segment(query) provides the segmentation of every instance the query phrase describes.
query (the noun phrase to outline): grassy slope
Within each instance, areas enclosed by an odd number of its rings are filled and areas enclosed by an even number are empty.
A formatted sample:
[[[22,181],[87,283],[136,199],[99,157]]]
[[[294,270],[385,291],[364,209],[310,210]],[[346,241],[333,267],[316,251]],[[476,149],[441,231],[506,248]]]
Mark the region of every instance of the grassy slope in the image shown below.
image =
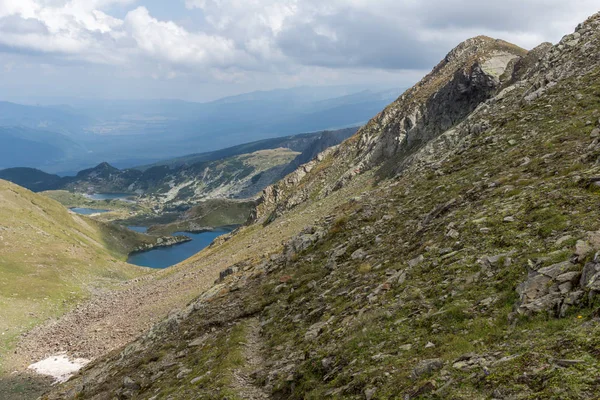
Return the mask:
[[[89,295],[91,290],[112,285],[116,282],[140,275],[145,271],[120,261],[137,242],[137,238],[125,232],[116,231],[103,224],[70,213],[57,202],[5,181],[0,181],[0,328],[2,334],[0,342],[0,354],[7,353],[17,336],[36,324],[61,314]]]
[[[446,159],[435,172],[430,169],[412,171],[395,181],[369,182],[367,173],[329,198],[301,206],[265,227],[250,226],[225,243],[208,250],[213,256],[251,242],[244,255],[255,268],[253,282],[230,293],[224,287],[209,301],[201,302],[183,327],[197,331],[178,330],[163,333],[159,344],[128,354],[128,358],[104,367],[119,377],[92,387],[81,397],[118,392],[125,373],[144,384],[140,392],[160,398],[179,392],[182,398],[220,398],[231,390],[221,379],[177,380],[178,368],[167,369],[160,379],[149,381],[146,372],[188,347],[185,341],[210,331],[214,336],[227,335],[246,313],[261,316],[267,363],[257,382],[270,382],[277,398],[316,398],[363,399],[367,392],[372,399],[408,398],[596,398],[600,360],[597,349],[600,344],[595,303],[582,303],[561,320],[547,314],[524,318],[512,314],[518,299],[516,287],[526,279],[528,260],[538,260],[543,266],[570,259],[576,239],[584,238],[586,232],[600,230],[597,211],[600,200],[598,189],[585,183],[599,175],[597,147],[590,149],[590,134],[600,116],[600,69],[585,77],[561,82],[533,105],[505,104],[504,111],[489,116],[491,129],[467,142],[461,152]],[[323,223],[327,235],[316,245],[291,259],[280,271],[267,261],[261,266],[260,254],[277,248],[262,245],[282,239],[293,229],[332,212],[332,223]],[[231,372],[219,372],[218,356],[204,361],[192,350],[179,361],[193,368],[197,376],[213,370],[231,377]],[[412,371],[423,360],[439,358],[443,366],[412,376]],[[332,250],[347,247],[333,268],[327,264]],[[493,267],[485,269],[480,259],[506,253]],[[317,322],[324,324],[314,339],[305,336]],[[556,359],[574,359],[579,361],[568,367],[557,365]],[[359,247],[367,254],[366,260],[350,257]],[[365,194],[362,198],[342,204],[359,190]],[[239,308],[237,315],[226,315],[225,305]],[[465,353],[475,363],[458,364]],[[202,254],[187,264],[189,269],[201,260]],[[66,386],[75,388],[81,378]],[[422,255],[421,262],[408,263]],[[201,322],[216,314],[214,321]],[[395,274],[405,272],[404,281]],[[158,358],[143,358],[154,353]]]

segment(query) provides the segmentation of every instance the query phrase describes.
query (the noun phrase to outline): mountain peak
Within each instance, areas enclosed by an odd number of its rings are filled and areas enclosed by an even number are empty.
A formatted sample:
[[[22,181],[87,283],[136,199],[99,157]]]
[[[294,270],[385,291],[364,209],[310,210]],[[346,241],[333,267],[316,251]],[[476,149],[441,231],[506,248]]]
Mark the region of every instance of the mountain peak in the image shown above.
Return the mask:
[[[118,169],[114,167],[107,162],[103,162],[101,163],[92,169],[112,169],[116,170]]]

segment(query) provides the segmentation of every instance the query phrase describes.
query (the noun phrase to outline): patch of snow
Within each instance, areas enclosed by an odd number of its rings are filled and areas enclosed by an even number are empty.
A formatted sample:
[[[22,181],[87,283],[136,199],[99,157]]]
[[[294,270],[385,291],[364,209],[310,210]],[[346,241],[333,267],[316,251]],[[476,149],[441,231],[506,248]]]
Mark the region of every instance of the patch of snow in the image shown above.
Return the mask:
[[[90,362],[90,360],[84,359],[78,359],[70,360],[68,356],[65,353],[61,354],[55,355],[33,364],[28,367],[30,369],[41,375],[49,376],[54,378],[56,384],[65,382],[70,379],[73,375]]]

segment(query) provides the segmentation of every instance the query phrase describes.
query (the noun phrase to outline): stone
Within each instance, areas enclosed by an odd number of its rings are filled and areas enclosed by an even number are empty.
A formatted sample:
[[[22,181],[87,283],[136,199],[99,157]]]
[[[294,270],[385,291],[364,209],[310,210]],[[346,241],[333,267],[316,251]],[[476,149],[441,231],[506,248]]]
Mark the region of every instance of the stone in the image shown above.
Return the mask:
[[[560,283],[568,282],[572,282],[573,283],[578,281],[580,277],[580,273],[575,271],[571,272],[568,272],[560,275],[556,277],[556,281]]]
[[[565,261],[560,263],[551,265],[551,266],[539,269],[537,272],[541,274],[549,277],[555,279],[560,275],[568,271],[573,268],[573,264],[569,261]]]
[[[399,346],[399,349],[402,351],[410,351],[412,348],[412,344],[407,344]]]
[[[418,363],[417,366],[413,369],[412,374],[413,380],[425,375],[429,374],[442,368],[444,364],[442,360],[438,358],[434,359],[424,360]]]
[[[413,259],[408,262],[409,267],[413,268],[417,266],[423,262],[424,261],[424,257],[423,255],[419,255],[419,256]]]
[[[555,242],[555,243],[557,247],[559,247],[563,245],[564,243],[573,238],[571,235],[566,235],[561,237]]]
[[[360,248],[352,253],[351,258],[354,260],[362,260],[366,258],[367,254],[362,248]]]
[[[321,364],[324,370],[328,372],[332,369],[334,362],[333,358],[328,357],[321,360]]]
[[[578,261],[581,262],[589,255],[593,252],[593,248],[591,246],[587,241],[579,240],[576,245],[575,253],[574,253],[577,258]]]
[[[600,128],[594,128],[591,133],[590,136],[592,138],[596,138],[600,137]]]
[[[538,275],[531,276],[523,283],[517,288],[517,290],[521,296],[521,300],[524,302],[538,298],[547,293],[549,285],[549,283],[553,280],[546,275],[536,274]]]
[[[195,339],[188,344],[188,347],[197,347],[202,345],[208,338],[206,335],[200,337]]]
[[[561,294],[565,294],[569,292],[570,292],[573,287],[573,284],[570,282],[566,282],[558,286]]]
[[[364,390],[365,399],[368,400],[372,400],[376,392],[376,388],[370,387]]]
[[[425,346],[425,348],[434,348],[435,346],[435,344],[431,342],[428,342]]]
[[[321,333],[326,324],[325,322],[320,322],[312,325],[305,334],[305,339],[306,341],[310,341],[316,339]]]
[[[450,229],[446,235],[447,236],[454,239],[458,239],[460,237],[460,233],[456,230],[454,229]]]
[[[123,388],[135,391],[140,390],[141,386],[131,378],[128,376],[126,376],[123,381]]]
[[[515,218],[511,216],[508,216],[503,219],[503,221],[506,223],[510,223],[515,222]]]
[[[470,364],[465,361],[458,361],[453,364],[453,368],[460,370],[464,370],[468,368],[469,365]]]
[[[597,273],[600,272],[600,264],[594,263],[595,262],[590,262],[585,265],[581,274],[580,283],[580,287],[585,288],[587,287]]]
[[[192,370],[187,368],[184,368],[180,370],[176,377],[178,378],[176,379],[181,379],[188,375],[192,372]]]
[[[565,297],[564,304],[571,305],[576,305],[581,299],[584,295],[584,291],[578,290],[580,291],[574,291],[570,293]]]

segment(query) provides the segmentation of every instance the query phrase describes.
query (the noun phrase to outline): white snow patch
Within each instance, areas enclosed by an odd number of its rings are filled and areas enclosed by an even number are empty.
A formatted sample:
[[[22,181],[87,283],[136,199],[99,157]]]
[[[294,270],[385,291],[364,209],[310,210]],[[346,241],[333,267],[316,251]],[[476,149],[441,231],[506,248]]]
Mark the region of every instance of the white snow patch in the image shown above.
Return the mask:
[[[63,353],[48,358],[31,365],[28,368],[41,375],[50,376],[55,379],[55,384],[65,382],[73,376],[78,371],[90,362],[90,360],[84,359],[78,359],[70,360],[68,356]]]

